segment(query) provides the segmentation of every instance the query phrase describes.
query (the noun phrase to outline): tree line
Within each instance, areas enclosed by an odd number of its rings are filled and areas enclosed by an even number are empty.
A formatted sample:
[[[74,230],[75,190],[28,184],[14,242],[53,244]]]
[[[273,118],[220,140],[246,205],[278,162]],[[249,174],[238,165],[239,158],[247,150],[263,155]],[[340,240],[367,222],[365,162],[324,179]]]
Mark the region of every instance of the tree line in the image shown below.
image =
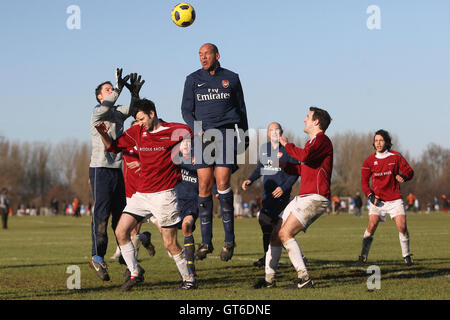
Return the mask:
[[[14,212],[20,204],[25,204],[48,207],[51,199],[55,198],[62,202],[70,203],[76,195],[84,204],[93,203],[88,170],[90,161],[91,149],[90,142],[81,142],[75,139],[58,143],[53,145],[43,142],[19,142],[0,136],[0,187],[7,187]],[[411,192],[419,199],[422,207],[427,203],[433,203],[433,198],[450,192],[450,150],[431,142],[418,158],[411,158],[406,150],[402,150],[398,138],[394,136],[393,140],[394,144],[393,149],[401,152],[413,168],[415,172],[413,180],[400,186],[404,197]],[[332,195],[345,196],[353,196],[358,192],[362,192],[360,184],[360,172],[362,163],[367,156],[374,152],[372,145],[373,139],[373,133],[362,134],[349,131],[331,136],[334,148],[334,161],[332,181]],[[243,181],[248,178],[256,167],[256,164],[239,164],[239,170],[232,175],[231,183],[234,191],[241,193],[244,203],[261,195],[262,184],[261,179],[253,184],[246,192],[242,192],[240,187]],[[287,131],[286,136],[299,147],[305,146],[306,138],[300,138]],[[292,188],[292,196],[297,195],[300,179]]]

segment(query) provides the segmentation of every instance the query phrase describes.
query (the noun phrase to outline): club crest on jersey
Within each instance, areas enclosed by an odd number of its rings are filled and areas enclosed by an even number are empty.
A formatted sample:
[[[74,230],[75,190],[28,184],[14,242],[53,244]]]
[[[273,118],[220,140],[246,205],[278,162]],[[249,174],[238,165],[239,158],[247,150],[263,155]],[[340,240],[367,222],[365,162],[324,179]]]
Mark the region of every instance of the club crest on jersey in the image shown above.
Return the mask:
[[[378,165],[378,161],[374,161],[374,165]]]
[[[227,80],[222,80],[222,85],[224,88],[228,88],[229,86],[229,81]]]
[[[143,132],[142,137],[147,137],[147,132]]]
[[[282,152],[278,152],[277,154],[277,158],[280,159],[283,155],[283,153]]]

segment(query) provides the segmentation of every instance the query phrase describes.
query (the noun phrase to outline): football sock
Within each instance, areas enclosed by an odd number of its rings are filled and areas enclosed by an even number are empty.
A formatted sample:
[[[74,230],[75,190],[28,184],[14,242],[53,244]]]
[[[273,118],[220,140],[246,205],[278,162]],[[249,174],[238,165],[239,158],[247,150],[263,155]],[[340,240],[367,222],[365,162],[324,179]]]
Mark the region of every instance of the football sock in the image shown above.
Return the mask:
[[[206,244],[210,244],[212,241],[212,218],[213,204],[212,197],[211,195],[207,197],[198,197],[199,205],[199,215],[201,227],[202,243]]]
[[[271,235],[273,230],[273,226],[271,225],[263,225],[265,226],[261,226],[261,228],[263,235],[262,240],[263,238],[263,246],[264,252],[267,252],[269,246]]]
[[[131,242],[132,242],[134,247],[135,247],[136,257],[137,259],[138,255],[141,241],[140,243],[139,239],[139,236],[137,235],[132,235],[131,238]]]
[[[190,273],[194,275],[195,273],[194,255],[195,251],[194,240],[194,239],[193,235],[184,238],[184,252],[185,258],[187,262],[187,266]]]
[[[282,253],[282,247],[280,246],[273,246],[269,245],[266,253],[265,266],[265,280],[270,283],[275,279],[275,276],[280,258]]]
[[[405,234],[403,234],[399,232],[399,237],[402,253],[402,257],[406,257],[406,256],[410,255],[410,242],[409,233],[407,230]]]
[[[231,187],[226,190],[222,191],[218,190],[219,195],[219,199],[220,205],[223,224],[225,235],[225,242],[233,242],[235,237],[234,232],[234,207],[233,203],[234,197]]]
[[[130,269],[131,276],[138,276],[139,272],[138,263],[136,257],[135,248],[132,242],[130,240],[130,242],[124,245],[120,246],[121,251],[123,259],[124,259],[128,268],[129,271]]]
[[[368,256],[369,252],[373,239],[373,235],[370,234],[366,228],[363,238],[362,243],[362,247],[361,256],[365,257],[366,259]]]
[[[287,251],[289,257],[292,264],[299,275],[303,274],[307,275],[306,266],[303,259],[303,255],[301,251],[301,249],[297,242],[294,238],[292,238],[283,243],[283,245]]]
[[[172,256],[175,262],[180,274],[182,277],[183,281],[194,281],[194,275],[189,272],[186,259],[185,258],[183,251],[179,252],[181,253]]]

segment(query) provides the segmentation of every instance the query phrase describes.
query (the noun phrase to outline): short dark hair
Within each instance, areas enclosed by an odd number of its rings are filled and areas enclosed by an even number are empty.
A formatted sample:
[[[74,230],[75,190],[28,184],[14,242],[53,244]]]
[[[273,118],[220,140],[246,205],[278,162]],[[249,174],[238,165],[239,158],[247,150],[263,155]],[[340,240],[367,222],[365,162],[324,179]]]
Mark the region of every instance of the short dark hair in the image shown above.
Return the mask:
[[[312,118],[314,120],[318,120],[320,129],[325,132],[327,129],[332,119],[327,111],[317,107],[310,107],[310,109],[309,110],[314,112]]]
[[[381,129],[375,133],[374,138],[374,140],[376,135],[381,135],[383,138],[385,142],[385,144],[386,148],[389,152],[392,147],[393,144],[392,143],[391,137],[388,131]],[[373,142],[373,146],[375,149],[375,146]]]
[[[100,99],[99,101],[98,96],[101,92],[102,88],[102,86],[106,84],[111,84],[109,85],[113,86],[111,82],[110,81],[106,81],[102,83],[97,86],[95,90],[95,95],[96,99],[100,104]]]
[[[148,99],[144,98],[136,101],[133,105],[134,113],[135,111],[134,117],[136,117],[136,114],[141,111],[148,115],[150,115],[150,111],[152,111],[155,113],[155,117],[157,117],[156,108],[154,102]]]

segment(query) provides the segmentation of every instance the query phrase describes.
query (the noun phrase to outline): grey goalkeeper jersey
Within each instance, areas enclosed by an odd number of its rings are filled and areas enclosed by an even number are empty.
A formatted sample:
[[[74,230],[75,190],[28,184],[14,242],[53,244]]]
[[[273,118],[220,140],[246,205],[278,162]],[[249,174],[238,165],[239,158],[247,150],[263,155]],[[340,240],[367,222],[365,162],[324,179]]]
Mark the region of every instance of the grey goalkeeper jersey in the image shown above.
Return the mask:
[[[105,151],[105,147],[98,132],[94,126],[103,121],[106,126],[110,126],[109,132],[108,132],[112,139],[116,139],[124,132],[124,122],[130,115],[130,105],[122,106],[113,106],[118,98],[120,93],[113,91],[103,102],[102,104],[96,106],[93,111],[91,119],[91,134],[92,152],[90,164],[90,167],[97,167],[118,168],[122,168],[122,153],[118,153],[118,154]]]

